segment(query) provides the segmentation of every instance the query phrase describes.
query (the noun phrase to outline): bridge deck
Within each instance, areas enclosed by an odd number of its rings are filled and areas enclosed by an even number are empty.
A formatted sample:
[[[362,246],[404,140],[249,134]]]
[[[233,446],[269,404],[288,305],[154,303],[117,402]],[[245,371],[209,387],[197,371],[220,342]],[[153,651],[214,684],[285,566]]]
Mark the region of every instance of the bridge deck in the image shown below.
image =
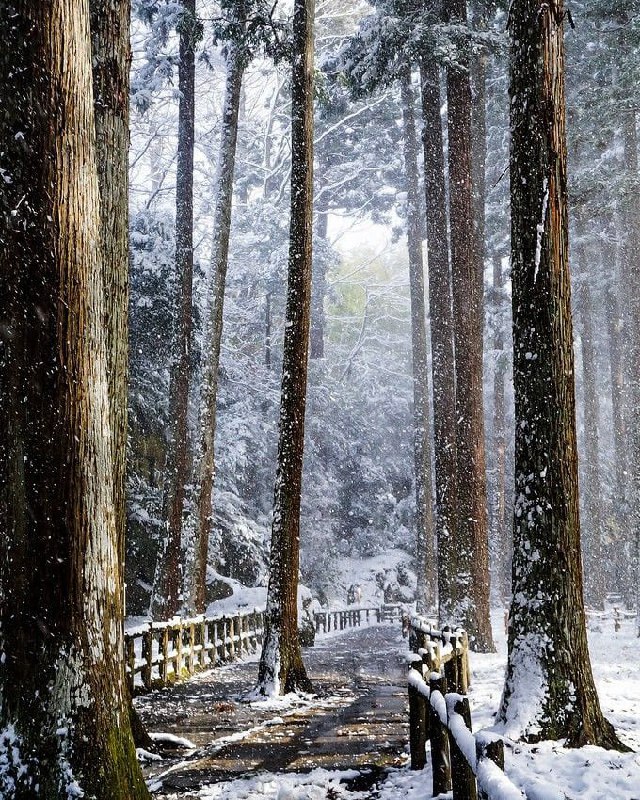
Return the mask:
[[[200,675],[183,684],[138,698],[136,704],[150,732],[166,732],[189,739],[197,747],[188,751],[172,752],[165,749],[163,762],[155,762],[146,770],[148,778],[158,778],[160,797],[195,798],[201,786],[259,773],[307,772],[317,767],[333,770],[355,769],[361,774],[352,780],[350,789],[367,789],[375,783],[386,766],[400,765],[407,741],[406,690],[406,663],[400,653],[408,646],[401,638],[397,624],[350,631],[336,636],[319,638],[315,647],[304,651],[306,664],[319,696],[295,706],[272,701],[250,705],[239,700],[252,688],[257,672],[257,663],[237,663]]]

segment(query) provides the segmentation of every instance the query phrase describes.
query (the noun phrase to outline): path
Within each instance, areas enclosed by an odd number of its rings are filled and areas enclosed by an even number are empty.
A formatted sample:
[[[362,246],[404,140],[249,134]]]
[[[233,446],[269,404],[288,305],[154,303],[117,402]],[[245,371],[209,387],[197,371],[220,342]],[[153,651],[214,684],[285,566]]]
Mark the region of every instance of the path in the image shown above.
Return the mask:
[[[358,769],[348,788],[367,791],[376,783],[385,767],[401,764],[407,740],[405,662],[401,654],[407,647],[396,625],[371,627],[317,640],[316,647],[304,651],[305,661],[318,696],[293,706],[274,699],[251,705],[238,700],[254,685],[257,663],[237,663],[198,676],[174,688],[156,691],[135,700],[143,720],[151,732],[168,732],[191,741],[197,749],[163,752],[164,760],[146,768],[147,778],[159,778],[158,798],[196,798],[201,786],[261,772],[308,772],[318,767],[330,770]]]

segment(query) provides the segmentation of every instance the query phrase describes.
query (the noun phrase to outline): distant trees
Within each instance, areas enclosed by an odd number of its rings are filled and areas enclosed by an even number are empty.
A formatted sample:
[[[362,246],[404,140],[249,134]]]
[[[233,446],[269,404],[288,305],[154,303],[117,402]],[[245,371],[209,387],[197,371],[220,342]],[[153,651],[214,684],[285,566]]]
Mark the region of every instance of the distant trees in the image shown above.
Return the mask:
[[[94,50],[92,54],[89,1],[63,0],[56,4],[19,0],[0,7],[0,30],[5,46],[0,57],[0,147],[4,188],[0,196],[0,272],[3,288],[0,300],[0,470],[4,478],[0,492],[0,626],[2,633],[0,668],[0,753],[5,754],[0,771],[0,794],[8,798],[63,798],[83,794],[105,800],[148,797],[136,758],[127,710],[123,657],[121,537],[118,530],[121,474],[111,436],[122,444],[122,376],[124,372],[121,316],[107,324],[108,295],[112,294],[116,313],[122,311],[122,215],[127,210],[116,189],[108,196],[104,176],[120,174],[122,153],[109,138],[119,139],[126,114],[126,75],[120,59],[125,49],[119,36],[126,5],[112,5],[113,16],[105,20],[94,5]],[[111,45],[100,39],[111,22],[114,36],[110,77],[125,92],[125,98],[101,82],[102,57]],[[96,76],[97,96],[92,89],[92,55]],[[105,260],[102,246],[113,248]],[[102,141],[96,150],[95,129]],[[95,105],[104,102],[97,119]],[[118,219],[108,220],[107,207]]]
[[[299,689],[307,691],[311,688],[302,660],[298,631],[298,610],[297,606],[300,536],[300,513],[311,303],[313,176],[313,46],[314,0],[295,0],[293,24],[291,205],[287,300],[284,343],[277,473],[276,477],[264,641],[259,667],[258,688],[264,694],[282,694]]]
[[[621,748],[611,725],[603,718],[593,679],[587,646],[580,547],[573,349],[568,254],[567,162],[565,119],[563,28],[566,8],[561,0],[542,6],[535,0],[517,0],[510,6],[511,58],[511,185],[514,376],[516,415],[515,446],[515,492],[513,594],[510,613],[508,669],[499,717],[509,732],[529,740],[565,738],[573,746],[592,743],[611,748]]]

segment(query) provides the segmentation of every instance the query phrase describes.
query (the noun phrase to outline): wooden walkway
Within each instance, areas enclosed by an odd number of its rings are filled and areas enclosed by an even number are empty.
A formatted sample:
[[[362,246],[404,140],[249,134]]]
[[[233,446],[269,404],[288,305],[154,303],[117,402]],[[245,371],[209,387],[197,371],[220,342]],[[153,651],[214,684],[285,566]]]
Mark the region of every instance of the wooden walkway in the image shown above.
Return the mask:
[[[406,641],[401,638],[398,623],[350,631],[329,638],[319,637],[315,647],[303,651],[318,696],[298,707],[278,707],[276,701],[249,705],[240,699],[254,684],[258,663],[236,663],[194,677],[189,682],[136,698],[136,705],[150,732],[166,732],[190,740],[196,747],[190,750],[163,749],[163,762],[152,762],[146,769],[147,778],[156,783],[156,798],[195,798],[201,786],[263,772],[307,772],[317,767],[333,770],[356,769],[360,774],[348,788],[367,791],[380,779],[386,767],[402,764],[407,741]]]

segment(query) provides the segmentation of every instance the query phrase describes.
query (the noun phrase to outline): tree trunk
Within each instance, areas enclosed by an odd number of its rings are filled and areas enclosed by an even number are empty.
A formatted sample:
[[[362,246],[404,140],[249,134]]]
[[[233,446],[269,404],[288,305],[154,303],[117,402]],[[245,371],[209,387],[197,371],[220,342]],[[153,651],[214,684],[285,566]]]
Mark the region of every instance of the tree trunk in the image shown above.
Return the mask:
[[[483,352],[483,287],[478,263],[476,234],[474,223],[471,160],[471,117],[472,103],[467,44],[458,48],[457,63],[448,67],[447,84],[449,146],[449,195],[456,376],[456,386],[458,507],[456,543],[461,594],[454,616],[467,630],[475,648],[481,651],[492,651],[493,645],[489,613],[489,582],[488,529],[484,431],[482,356]],[[459,25],[467,25],[466,0],[449,0],[446,21]]]
[[[516,412],[513,595],[510,614],[508,667],[499,718],[509,736],[532,740],[565,738],[570,746],[592,743],[607,747],[621,747],[612,728],[602,714],[593,679],[587,646],[580,547],[573,346],[568,255],[568,225],[564,78],[563,2],[559,0],[541,6],[539,0],[515,0],[511,7],[511,181],[514,383]]]
[[[412,342],[414,417],[414,455],[416,506],[416,551],[417,573],[416,609],[418,613],[429,613],[436,609],[436,583],[431,466],[431,436],[428,393],[428,370],[422,230],[418,175],[418,147],[415,124],[414,107],[415,100],[411,80],[411,72],[407,73],[401,80],[404,139],[405,182],[407,194],[407,239],[409,259]]]
[[[293,25],[291,207],[287,302],[286,306],[277,473],[276,478],[264,642],[259,667],[259,691],[266,695],[286,693],[300,689],[308,692],[311,686],[303,665],[297,627],[297,597],[299,562],[300,509],[304,440],[304,427],[310,331],[312,248],[313,164],[313,0],[295,0]]]
[[[622,276],[627,298],[625,318],[626,357],[625,396],[625,406],[627,445],[629,452],[627,485],[629,536],[628,546],[631,557],[630,582],[634,589],[627,594],[628,605],[635,601],[639,616],[639,636],[640,632],[640,523],[640,315],[640,205],[638,163],[638,143],[636,115],[634,110],[627,110],[624,115],[623,132],[624,154],[624,165],[627,184],[626,206],[623,214],[625,233],[623,253]]]
[[[129,38],[130,0],[119,0],[115,3],[104,0],[90,0],[96,152],[100,196],[102,259],[105,282],[105,323],[107,327],[107,353],[110,411],[112,424],[114,496],[115,516],[121,574],[125,575],[126,497],[125,489],[127,452],[128,370],[128,324],[129,244],[128,221],[129,75],[131,50]],[[152,742],[130,701],[129,710],[134,738],[137,746],[153,747]],[[125,614],[125,599],[123,595],[122,602]]]
[[[11,177],[0,196],[3,241],[0,250],[1,295],[0,426],[0,565],[2,653],[0,667],[0,752],[10,754],[0,769],[0,795],[24,800],[35,797],[59,800],[83,790],[85,795],[107,800],[148,797],[136,759],[127,712],[122,637],[122,574],[114,502],[114,460],[109,395],[109,333],[105,325],[106,297],[113,287],[105,285],[101,249],[101,224],[91,67],[92,61],[88,0],[60,0],[56,3],[18,0],[0,7],[0,30],[4,47],[0,62],[0,95],[4,100],[0,124],[0,150]]]
[[[583,524],[582,550],[585,567],[585,600],[591,605],[603,610],[605,597],[603,546],[601,480],[599,461],[600,456],[599,437],[599,419],[600,413],[597,380],[597,374],[592,317],[593,307],[587,269],[587,256],[585,244],[581,240],[584,235],[583,226],[579,220],[576,224],[577,241],[576,246],[576,258],[579,274],[576,284],[576,301],[575,305],[581,342],[582,362],[584,438],[582,460],[582,508],[586,518]]]
[[[459,594],[457,578],[455,543],[456,535],[457,478],[456,473],[455,365],[454,356],[451,280],[449,264],[444,163],[439,69],[435,59],[424,59],[420,65],[423,124],[423,144],[427,225],[428,281],[432,361],[436,514],[435,518],[437,547],[439,620],[443,624],[451,623]]]
[[[183,9],[180,20],[178,143],[176,179],[176,241],[175,262],[177,314],[173,361],[171,368],[169,398],[169,413],[170,435],[165,473],[164,517],[167,528],[165,549],[159,567],[159,588],[156,602],[160,617],[168,619],[178,612],[182,598],[182,574],[181,543],[184,500],[189,464],[188,439],[188,410],[191,375],[191,354],[193,322],[193,180],[195,101],[195,49],[197,38],[197,25],[195,0],[183,0]]]
[[[316,242],[322,243],[320,247],[316,246],[315,251],[312,287],[312,306],[310,356],[315,360],[325,358],[325,314],[324,305],[327,288],[327,266],[326,255],[328,226],[329,194],[325,184],[325,172],[328,166],[323,159],[319,159],[317,182],[319,189],[316,206]]]
[[[505,332],[501,320],[501,307],[505,301],[504,280],[502,266],[502,256],[494,253],[493,263],[494,316],[496,321],[493,344],[495,356],[493,383],[493,429],[494,475],[493,522],[494,529],[496,561],[494,572],[501,597],[506,600],[510,594],[511,557],[512,545],[510,514],[507,521],[506,500],[506,447],[505,402],[505,378],[507,370],[505,347]]]
[[[223,314],[232,213],[233,185],[242,79],[245,66],[245,56],[240,45],[230,42],[227,60],[227,74],[217,177],[214,231],[211,266],[212,278],[206,360],[201,400],[200,434],[201,438],[201,460],[199,470],[198,513],[198,526],[194,583],[194,605],[197,612],[202,613],[205,609],[206,578],[209,538],[213,520],[212,499],[215,471],[215,441],[218,381],[223,325]]]
[[[128,368],[128,160],[129,136],[130,0],[90,0],[93,67],[94,107],[96,134],[96,152],[100,195],[103,268],[108,289],[105,296],[106,308],[108,375],[114,461],[114,499],[121,563],[124,564],[126,513],[125,491],[127,436]]]

